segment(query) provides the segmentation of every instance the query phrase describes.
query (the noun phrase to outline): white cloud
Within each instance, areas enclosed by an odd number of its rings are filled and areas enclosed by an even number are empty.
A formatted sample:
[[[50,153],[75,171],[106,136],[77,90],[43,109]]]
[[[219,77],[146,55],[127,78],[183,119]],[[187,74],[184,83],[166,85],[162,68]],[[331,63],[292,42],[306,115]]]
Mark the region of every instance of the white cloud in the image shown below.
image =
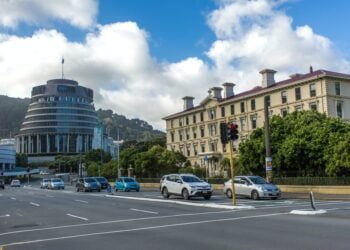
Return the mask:
[[[199,103],[206,95],[209,88],[227,81],[236,83],[237,92],[248,89],[260,84],[259,71],[264,68],[272,68],[278,71],[277,78],[283,79],[296,72],[305,73],[311,64],[315,69],[320,68],[344,72],[349,68],[349,63],[333,45],[330,39],[316,33],[307,25],[294,28],[292,24],[293,19],[278,9],[282,1],[260,0],[256,1],[236,0],[221,0],[219,7],[208,16],[209,25],[218,38],[206,52],[211,64],[191,55],[178,62],[158,62],[150,53],[148,41],[150,34],[133,22],[123,22],[97,26],[96,30],[88,33],[84,42],[72,42],[61,33],[55,30],[40,30],[28,37],[0,34],[0,94],[23,97],[29,95],[32,87],[49,79],[60,77],[61,70],[60,59],[64,54],[66,76],[94,89],[96,107],[109,108],[120,114],[130,117],[137,117],[148,121],[157,128],[164,129],[164,122],[160,119],[165,116],[182,110],[182,97],[188,95],[195,96],[195,103]]]
[[[95,24],[95,19],[97,12],[97,0],[18,0],[0,0],[0,26],[15,28],[20,22],[24,22],[37,25],[50,19],[55,19],[67,22],[72,25],[77,27],[86,29]]]

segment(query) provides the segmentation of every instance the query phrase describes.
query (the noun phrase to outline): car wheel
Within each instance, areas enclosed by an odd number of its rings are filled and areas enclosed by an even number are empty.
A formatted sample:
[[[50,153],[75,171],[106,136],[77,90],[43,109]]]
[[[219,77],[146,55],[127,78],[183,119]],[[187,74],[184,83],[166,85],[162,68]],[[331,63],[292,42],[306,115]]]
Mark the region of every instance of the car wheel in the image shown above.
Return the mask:
[[[209,200],[211,197],[211,195],[205,195],[203,196],[205,200]]]
[[[98,189],[98,192],[101,192],[101,189]]]
[[[79,188],[77,186],[76,188],[76,192],[79,192]]]
[[[232,190],[230,189],[229,188],[226,192],[227,199],[228,198],[232,198]]]
[[[169,198],[170,194],[169,196],[168,190],[165,186],[162,191],[162,196],[165,198]]]
[[[188,200],[189,200],[190,197],[189,196],[188,190],[187,189],[183,189],[182,194],[183,199]]]
[[[141,189],[136,189],[136,192],[139,192],[140,190]]]
[[[87,192],[87,191],[84,186],[83,191],[83,192]]]
[[[253,190],[251,194],[251,199],[256,200],[260,199],[259,198],[259,195],[257,191],[255,190]]]
[[[279,197],[273,197],[270,199],[275,200],[279,199],[277,198]]]

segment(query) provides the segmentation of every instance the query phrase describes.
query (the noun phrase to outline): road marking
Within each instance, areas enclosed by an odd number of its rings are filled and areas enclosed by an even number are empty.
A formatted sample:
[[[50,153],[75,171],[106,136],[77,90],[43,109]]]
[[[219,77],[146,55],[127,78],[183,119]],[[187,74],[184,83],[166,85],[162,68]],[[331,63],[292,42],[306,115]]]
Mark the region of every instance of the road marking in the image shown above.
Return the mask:
[[[24,216],[20,213],[15,213],[19,216],[22,217]]]
[[[16,198],[15,197],[11,197],[12,200],[16,200]]]
[[[89,202],[82,200],[75,200],[76,202],[87,203]]]
[[[157,212],[149,211],[145,210],[141,210],[132,208],[130,210],[138,212],[142,212],[152,214],[160,214]]]
[[[50,195],[45,195],[47,196],[45,197],[54,198],[54,196]]]
[[[30,202],[30,205],[37,206],[35,207],[40,207],[40,205],[36,203]]]
[[[10,217],[10,215],[8,214],[4,214],[6,215],[1,215],[0,218],[6,217]]]
[[[254,207],[252,206],[248,206],[240,205],[236,206],[228,205],[221,205],[213,203],[200,203],[188,202],[172,200],[158,199],[145,198],[137,197],[123,196],[109,195],[105,195],[106,197],[117,198],[133,200],[149,201],[158,202],[175,204],[191,206],[204,207],[210,208],[227,209],[233,210],[234,209],[254,209]]]
[[[60,229],[66,228],[81,227],[86,226],[101,225],[106,224],[121,223],[126,222],[139,221],[157,219],[161,219],[179,217],[195,216],[202,215],[214,214],[231,213],[235,211],[230,210],[226,210],[224,211],[208,212],[183,214],[171,215],[151,217],[138,218],[130,219],[126,219],[109,221],[95,222],[91,223],[75,224],[60,226],[50,227],[40,228],[21,230],[2,233],[0,233],[0,236],[8,235],[13,234],[23,233],[35,231],[42,231]]]
[[[287,213],[278,213],[259,215],[247,216],[231,218],[219,219],[207,220],[190,222],[171,224],[155,226],[145,227],[141,227],[129,229],[111,231],[107,231],[94,233],[74,235],[59,237],[42,239],[27,241],[9,243],[2,246],[5,247],[19,245],[31,244],[41,242],[53,241],[58,240],[77,238],[92,236],[103,235],[114,234],[128,232],[140,231],[157,229],[164,228],[177,227],[191,225],[195,225],[209,223],[221,222],[230,221],[234,221],[247,219],[267,217],[277,216],[284,215],[288,214],[290,212],[285,212]]]
[[[78,216],[70,214],[67,214],[67,216],[68,216],[80,219],[86,221],[88,221],[88,219],[83,217]]]

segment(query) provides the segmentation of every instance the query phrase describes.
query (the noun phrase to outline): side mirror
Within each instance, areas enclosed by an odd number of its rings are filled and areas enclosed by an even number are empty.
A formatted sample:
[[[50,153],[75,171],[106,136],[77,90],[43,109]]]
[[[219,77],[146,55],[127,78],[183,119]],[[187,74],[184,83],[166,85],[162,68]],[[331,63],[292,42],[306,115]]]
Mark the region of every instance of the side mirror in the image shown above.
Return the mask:
[[[180,184],[182,184],[182,181],[180,180],[175,181]]]

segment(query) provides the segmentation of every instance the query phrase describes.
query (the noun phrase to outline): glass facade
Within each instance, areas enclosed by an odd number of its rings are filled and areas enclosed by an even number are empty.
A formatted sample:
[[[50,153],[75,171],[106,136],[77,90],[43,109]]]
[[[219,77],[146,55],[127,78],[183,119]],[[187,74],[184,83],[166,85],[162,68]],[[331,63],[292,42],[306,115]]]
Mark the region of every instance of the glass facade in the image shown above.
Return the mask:
[[[19,133],[16,138],[17,142],[17,152],[24,153],[30,156],[51,155],[66,153],[73,154],[86,152],[92,149],[92,143],[94,132],[94,128],[98,125],[98,120],[93,103],[93,90],[78,85],[77,81],[63,79],[48,80],[46,85],[37,86],[32,89],[32,95],[29,107]]]

